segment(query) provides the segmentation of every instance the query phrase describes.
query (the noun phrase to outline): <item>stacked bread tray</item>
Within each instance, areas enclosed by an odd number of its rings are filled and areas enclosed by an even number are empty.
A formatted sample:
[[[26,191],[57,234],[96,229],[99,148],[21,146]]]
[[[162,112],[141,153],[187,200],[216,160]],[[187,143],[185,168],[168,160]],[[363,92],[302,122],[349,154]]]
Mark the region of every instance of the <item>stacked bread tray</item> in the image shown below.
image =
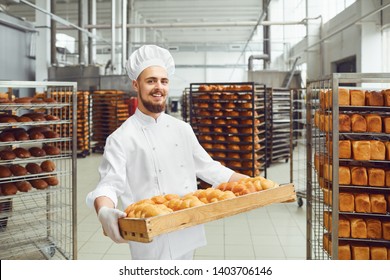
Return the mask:
[[[161,234],[170,232],[186,228],[200,224],[227,217],[248,211],[257,208],[275,203],[295,201],[296,197],[294,187],[291,183],[270,189],[248,194],[225,200],[203,205],[181,210],[168,214],[143,219],[123,218],[119,219],[120,232],[124,239],[134,241],[146,243],[151,242],[153,238]]]

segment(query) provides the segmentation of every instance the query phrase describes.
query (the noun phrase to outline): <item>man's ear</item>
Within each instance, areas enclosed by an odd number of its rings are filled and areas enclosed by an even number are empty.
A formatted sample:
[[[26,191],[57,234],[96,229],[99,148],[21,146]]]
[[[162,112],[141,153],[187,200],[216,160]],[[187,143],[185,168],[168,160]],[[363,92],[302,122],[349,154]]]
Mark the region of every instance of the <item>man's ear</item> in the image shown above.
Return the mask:
[[[132,84],[133,88],[137,93],[138,91],[138,84],[137,80],[132,80]]]

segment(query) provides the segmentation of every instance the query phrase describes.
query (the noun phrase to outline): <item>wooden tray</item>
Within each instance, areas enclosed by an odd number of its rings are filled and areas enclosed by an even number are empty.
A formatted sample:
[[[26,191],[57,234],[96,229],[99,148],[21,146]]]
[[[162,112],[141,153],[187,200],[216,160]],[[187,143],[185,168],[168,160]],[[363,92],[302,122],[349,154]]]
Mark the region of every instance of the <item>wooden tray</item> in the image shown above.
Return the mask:
[[[154,237],[164,233],[168,233],[174,231],[219,219],[234,215],[274,203],[296,201],[296,196],[293,184],[288,184],[271,189],[249,194],[226,200],[174,212],[170,214],[147,218],[142,219],[124,218],[119,219],[119,226],[122,237],[127,240],[147,243],[152,241]]]

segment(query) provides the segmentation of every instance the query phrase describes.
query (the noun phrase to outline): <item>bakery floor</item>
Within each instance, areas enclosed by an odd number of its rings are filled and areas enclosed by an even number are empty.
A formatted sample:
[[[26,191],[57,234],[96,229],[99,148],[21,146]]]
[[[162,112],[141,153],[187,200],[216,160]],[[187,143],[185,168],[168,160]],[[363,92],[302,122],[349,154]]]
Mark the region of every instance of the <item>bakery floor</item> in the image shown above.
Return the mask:
[[[297,202],[273,204],[244,213],[211,222],[205,224],[208,245],[196,250],[194,259],[202,260],[219,259],[261,259],[268,260],[305,259],[306,253],[306,200],[303,207],[298,207]],[[78,215],[77,229],[78,259],[87,260],[126,260],[131,259],[128,244],[116,244],[102,234],[102,229],[94,211],[86,206],[85,201],[86,194],[95,187],[99,179],[97,171],[102,155],[93,153],[89,157],[77,159],[78,181],[78,196],[77,209]],[[274,163],[267,170],[267,177],[279,183],[288,183],[290,179],[290,163],[280,162],[282,163]]]

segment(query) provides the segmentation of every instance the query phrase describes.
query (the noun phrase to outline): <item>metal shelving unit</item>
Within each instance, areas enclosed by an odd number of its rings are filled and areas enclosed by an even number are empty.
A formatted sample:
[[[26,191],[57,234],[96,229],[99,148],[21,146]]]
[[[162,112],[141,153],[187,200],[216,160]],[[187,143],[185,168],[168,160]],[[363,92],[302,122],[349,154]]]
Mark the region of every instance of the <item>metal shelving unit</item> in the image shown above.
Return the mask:
[[[249,83],[191,83],[190,88],[190,122],[201,144],[212,157],[226,166],[236,171],[252,176],[257,176],[264,172],[263,176],[266,176],[266,149],[267,145],[266,136],[266,121],[268,113],[266,109],[266,89],[264,85]]]
[[[49,145],[58,149],[58,153],[49,153],[38,156],[31,153],[31,156],[19,157],[7,160],[1,158],[0,163],[3,169],[11,168],[13,164],[26,168],[29,172],[22,175],[13,172],[11,176],[1,176],[0,181],[1,190],[0,199],[0,259],[77,259],[77,240],[76,221],[77,215],[76,170],[76,134],[71,132],[76,130],[77,125],[76,92],[77,84],[68,82],[37,82],[15,81],[0,81],[0,88],[4,88],[10,91],[29,91],[32,97],[35,92],[45,92],[49,96],[55,97],[48,103],[44,100],[38,103],[15,103],[11,101],[0,104],[0,110],[2,114],[18,117],[26,113],[44,114],[47,119],[39,121],[0,123],[0,131],[28,131],[31,137],[30,129],[49,129],[53,132],[67,124],[68,129],[59,130],[55,138],[45,138],[30,140],[0,142],[0,149],[13,152],[18,148],[38,148],[47,149]],[[55,165],[52,170],[33,172],[27,168],[27,164],[35,164],[43,166],[43,162],[49,160]],[[70,92],[73,102],[64,101],[59,99],[60,93]],[[48,116],[54,116],[59,114],[63,117],[61,119],[49,120]],[[21,189],[20,184],[33,185],[31,189]]]
[[[384,186],[378,187],[371,185],[370,179],[362,184],[354,184],[353,170],[367,170],[374,167],[380,170],[388,172],[390,158],[383,160],[374,160],[370,158],[362,160],[355,158],[353,145],[354,141],[378,140],[386,143],[390,138],[389,133],[367,131],[362,133],[354,132],[352,127],[350,131],[341,129],[339,121],[340,115],[347,119],[354,114],[365,116],[372,114],[376,114],[382,118],[390,117],[390,106],[373,106],[367,102],[366,92],[379,91],[390,87],[390,75],[381,73],[343,73],[308,82],[307,93],[307,224],[307,259],[339,259],[358,258],[356,252],[362,248],[367,252],[366,258],[372,258],[371,251],[373,247],[379,248],[383,251],[389,251],[390,243],[388,228],[390,224],[390,215],[388,206],[382,213],[371,211],[371,205],[372,195],[375,194],[384,199],[382,206],[390,203],[390,188]],[[364,93],[362,105],[358,106],[340,104],[339,96],[341,87],[351,94],[351,90],[360,90]],[[375,238],[368,234],[368,220],[378,222],[381,226],[381,230]],[[340,141],[351,143],[350,156],[340,155],[346,149],[339,149]],[[369,208],[363,211],[357,198],[361,196],[367,197]],[[356,229],[351,223],[359,222],[362,229],[362,233],[357,234]],[[350,199],[350,203],[344,203],[344,198]],[[343,177],[339,174],[348,174],[352,173]],[[349,209],[345,209],[348,205]]]

